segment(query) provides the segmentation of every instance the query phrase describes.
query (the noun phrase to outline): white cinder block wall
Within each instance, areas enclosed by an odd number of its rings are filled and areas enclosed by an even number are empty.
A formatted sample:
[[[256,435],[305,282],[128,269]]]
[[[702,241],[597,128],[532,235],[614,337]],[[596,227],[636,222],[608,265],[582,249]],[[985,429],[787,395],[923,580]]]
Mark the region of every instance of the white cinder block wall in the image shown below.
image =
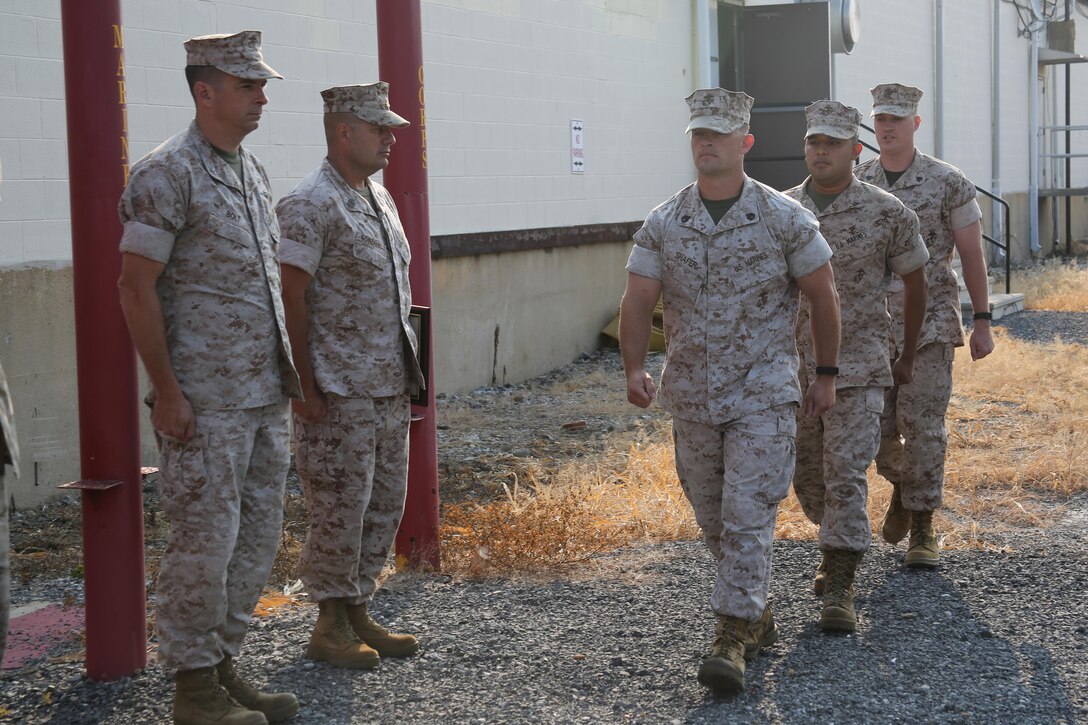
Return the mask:
[[[7,2],[7,12],[0,12],[0,193],[0,266],[35,260],[70,259],[65,110],[63,99],[63,67],[60,58],[59,2]]]
[[[681,0],[438,0],[422,4],[432,234],[445,234],[636,220],[691,178],[683,128],[687,115],[682,99],[691,90],[691,7]],[[378,79],[374,0],[311,3],[300,0],[125,0],[123,7],[130,155],[135,160],[192,120],[192,105],[181,72],[184,63],[183,40],[196,34],[254,28],[263,30],[265,58],[287,78],[269,83],[270,104],[262,125],[245,143],[266,163],[277,196],[287,192],[324,157],[319,90],[330,86]],[[69,259],[67,168],[60,10],[58,0],[11,0],[0,3],[0,230],[0,265]],[[587,173],[570,174],[569,123],[573,117],[585,121]]]
[[[685,140],[675,129],[685,121],[681,99],[691,87],[692,3],[678,0],[434,0],[423,4],[432,234],[441,234],[634,220],[690,178]],[[288,79],[270,83],[269,115],[247,143],[265,162],[281,195],[317,164],[323,154],[318,90],[329,85],[377,78],[374,0],[311,3],[300,0],[127,0],[123,3],[130,143],[133,160],[188,123],[193,110],[179,70],[185,58],[180,43],[192,34],[256,27],[264,30],[266,56]],[[0,7],[0,265],[69,259],[66,141],[58,0],[8,0]],[[835,94],[845,102],[866,109],[872,84],[894,78],[926,89],[920,111],[924,119],[918,142],[923,151],[935,152],[933,32],[934,3],[871,0],[862,7],[862,36],[852,56],[835,56]],[[985,186],[991,178],[990,59],[992,0],[944,2],[944,156]],[[1016,35],[1018,17],[1012,4],[1000,3],[1002,191],[1025,192],[1028,186],[1028,40]],[[586,122],[587,174],[569,174],[569,119]],[[1074,120],[1088,118],[1088,68],[1074,66]],[[1074,162],[1074,184],[1088,184],[1088,162]],[[1088,133],[1077,132],[1074,151],[1088,151]],[[1062,122],[1061,97],[1065,68],[1058,68],[1059,118]],[[1082,52],[1088,20],[1077,15]],[[1049,100],[1040,105],[1051,124]]]
[[[692,88],[691,10],[688,2],[659,0],[542,0],[475,2],[440,0],[424,4],[424,31],[432,234],[561,226],[635,220],[692,178],[685,136],[686,107],[682,100]],[[573,176],[570,170],[570,119],[584,121],[587,173]]]

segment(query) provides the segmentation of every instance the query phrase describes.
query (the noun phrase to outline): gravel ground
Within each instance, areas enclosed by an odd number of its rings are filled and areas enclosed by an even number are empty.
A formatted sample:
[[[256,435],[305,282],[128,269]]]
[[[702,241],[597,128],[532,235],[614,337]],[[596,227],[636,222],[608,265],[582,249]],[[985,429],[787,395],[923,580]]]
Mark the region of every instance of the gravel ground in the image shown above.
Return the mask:
[[[832,722],[1033,723],[1088,722],[1088,605],[1083,594],[1088,582],[1088,501],[1079,500],[1059,526],[1024,538],[1014,553],[948,552],[940,571],[919,573],[901,567],[902,550],[879,543],[865,559],[858,584],[859,631],[854,636],[827,636],[818,629],[819,600],[810,593],[810,578],[819,554],[813,543],[777,542],[772,597],[782,639],[749,667],[747,691],[734,698],[717,698],[695,682],[696,669],[713,633],[706,602],[712,583],[712,562],[700,543],[688,542],[627,550],[607,558],[592,578],[544,582],[520,581],[465,582],[439,577],[393,577],[376,599],[375,611],[392,625],[421,634],[425,647],[419,657],[385,662],[375,672],[353,673],[306,661],[301,654],[316,612],[312,604],[286,608],[254,625],[239,663],[257,681],[297,692],[303,702],[299,723],[572,722],[708,723],[715,722],[787,723]],[[135,678],[100,685],[85,680],[80,663],[48,665],[5,682],[1,700],[13,722],[168,722],[172,683],[159,666],[152,666]]]
[[[1014,337],[1031,342],[1048,342],[1058,338],[1065,342],[1088,344],[1088,313],[1047,311],[1043,310],[1026,310],[1001,319],[995,322],[995,326],[1004,328]]]
[[[819,602],[809,588],[818,553],[813,542],[776,541],[772,601],[783,637],[749,667],[747,691],[733,698],[714,697],[695,681],[696,668],[712,637],[713,620],[706,604],[714,576],[709,555],[698,541],[627,549],[602,558],[594,566],[562,579],[467,581],[440,576],[394,575],[374,600],[374,613],[394,627],[421,635],[422,653],[369,672],[347,672],[307,661],[302,655],[317,609],[311,604],[284,607],[254,622],[238,667],[259,683],[296,692],[303,703],[298,723],[533,723],[538,722],[751,723],[914,722],[953,723],[1088,723],[1088,495],[1059,503],[1065,511],[1054,527],[1010,534],[1007,552],[946,551],[938,572],[918,572],[902,568],[903,550],[877,541],[863,562],[858,582],[859,631],[854,636],[826,636],[818,629]],[[107,684],[87,681],[81,662],[48,661],[0,676],[0,721],[32,723],[168,723],[173,683],[156,663],[134,677]],[[999,321],[1016,337],[1088,343],[1088,314],[1027,312]],[[79,597],[78,583],[66,578],[16,586],[16,599]],[[598,356],[606,367],[613,363],[609,353]]]

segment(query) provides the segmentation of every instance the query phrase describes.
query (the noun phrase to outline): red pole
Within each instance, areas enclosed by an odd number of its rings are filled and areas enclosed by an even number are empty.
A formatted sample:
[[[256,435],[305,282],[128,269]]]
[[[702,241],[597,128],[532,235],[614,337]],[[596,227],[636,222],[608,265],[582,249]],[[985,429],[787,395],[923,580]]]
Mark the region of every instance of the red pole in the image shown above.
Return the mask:
[[[129,675],[146,665],[146,593],[144,585],[144,552],[137,401],[138,395],[135,353],[122,316],[116,284],[122,263],[118,245],[122,231],[116,208],[129,171],[122,23],[119,0],[61,0],[68,143],[82,481],[72,485],[82,489],[87,658],[86,667],[89,677],[102,681]]]
[[[395,200],[412,252],[410,276],[414,305],[431,307],[431,263],[427,179],[426,132],[420,0],[376,0],[379,77],[390,84],[390,104],[392,109],[409,120],[412,125],[396,132],[397,142],[383,177],[384,184]],[[399,567],[439,569],[439,510],[433,354],[428,356],[426,406],[413,406],[409,440],[409,464],[408,487],[404,517],[397,535],[395,548]],[[429,326],[426,330],[428,339],[419,341],[428,350],[434,350]]]

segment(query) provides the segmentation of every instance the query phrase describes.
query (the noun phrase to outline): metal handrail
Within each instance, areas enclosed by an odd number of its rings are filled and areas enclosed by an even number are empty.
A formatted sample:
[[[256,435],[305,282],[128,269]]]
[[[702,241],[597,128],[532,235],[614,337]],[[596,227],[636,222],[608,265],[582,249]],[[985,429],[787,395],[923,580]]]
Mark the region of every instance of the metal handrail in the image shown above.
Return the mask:
[[[1003,209],[1005,241],[1004,243],[982,232],[982,238],[1004,252],[1005,270],[1005,294],[1011,294],[1011,259],[1009,239],[1010,229],[1010,219],[1011,215],[1010,206],[1006,201],[977,184],[973,184],[977,192],[981,193],[992,201],[1001,205]],[[880,149],[859,138],[861,145],[878,154]],[[860,127],[875,135],[875,130],[864,123],[859,123]]]

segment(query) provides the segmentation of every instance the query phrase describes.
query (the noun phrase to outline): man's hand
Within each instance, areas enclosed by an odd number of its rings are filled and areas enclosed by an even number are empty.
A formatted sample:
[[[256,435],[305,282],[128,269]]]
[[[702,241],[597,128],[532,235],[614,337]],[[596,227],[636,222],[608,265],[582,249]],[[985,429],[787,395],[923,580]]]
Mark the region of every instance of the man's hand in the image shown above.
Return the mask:
[[[995,346],[993,340],[989,320],[976,320],[970,336],[969,344],[972,360],[976,361],[984,358],[993,352]]]
[[[633,370],[627,377],[627,397],[629,402],[641,408],[648,408],[656,396],[656,388],[651,375],[642,370]]]
[[[304,400],[292,400],[291,403],[293,412],[304,420],[313,423],[319,422],[325,418],[327,411],[327,402],[325,396],[318,390],[314,389],[313,391],[304,392]]]
[[[831,376],[817,376],[814,382],[809,385],[804,399],[804,413],[806,417],[818,418],[831,409],[835,402],[835,378]]]
[[[652,377],[643,369],[649,345],[654,309],[661,294],[662,286],[660,281],[628,272],[628,279],[621,305],[619,331],[620,349],[627,381],[627,397],[629,402],[641,408],[648,408],[656,396],[656,389]]]
[[[173,395],[161,395],[157,392],[151,418],[154,429],[164,436],[184,443],[192,439],[195,434],[195,416],[191,405],[185,396],[180,393]]]
[[[902,353],[893,365],[893,380],[895,385],[905,385],[911,383],[913,378],[914,357]]]

